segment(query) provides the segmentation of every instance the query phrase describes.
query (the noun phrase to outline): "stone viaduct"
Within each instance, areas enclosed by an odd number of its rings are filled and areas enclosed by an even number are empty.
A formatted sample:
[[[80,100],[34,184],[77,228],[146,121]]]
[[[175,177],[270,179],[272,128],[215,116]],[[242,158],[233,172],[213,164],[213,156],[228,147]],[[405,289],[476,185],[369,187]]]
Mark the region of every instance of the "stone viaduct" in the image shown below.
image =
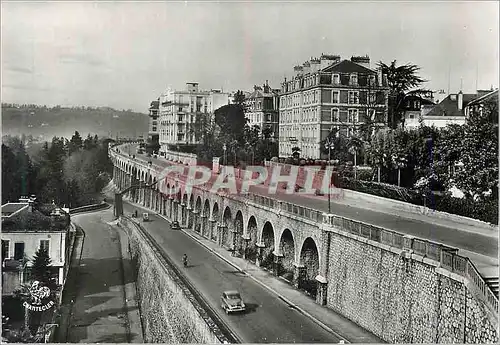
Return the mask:
[[[208,185],[186,189],[181,179],[172,175],[168,177],[163,189],[157,184],[152,187],[133,190],[126,193],[125,197],[180,223],[181,227],[193,230],[214,241],[231,252],[271,271],[312,296],[318,304],[331,308],[389,342],[490,342],[498,340],[497,299],[488,288],[469,260],[458,255],[456,249],[402,235],[396,232],[258,195],[229,195],[222,192],[212,193]],[[140,182],[150,185],[162,178],[163,168],[122,154],[119,146],[110,148],[110,156],[114,166],[113,182],[119,190]],[[174,187],[180,187],[177,193],[173,193]]]

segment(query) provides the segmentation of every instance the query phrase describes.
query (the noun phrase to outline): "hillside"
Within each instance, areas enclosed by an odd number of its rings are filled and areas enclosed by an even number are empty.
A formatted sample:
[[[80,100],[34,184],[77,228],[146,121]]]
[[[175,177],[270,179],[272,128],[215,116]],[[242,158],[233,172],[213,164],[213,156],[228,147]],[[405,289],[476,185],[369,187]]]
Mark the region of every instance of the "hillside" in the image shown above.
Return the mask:
[[[70,138],[76,129],[84,138],[89,133],[96,134],[100,137],[108,136],[113,138],[117,137],[134,137],[143,136],[147,139],[148,123],[148,118],[147,114],[139,113],[130,111],[121,111],[106,107],[96,108],[71,108],[57,107],[51,108],[36,106],[19,106],[8,104],[2,104],[2,111],[1,115],[3,135],[30,135],[39,140],[50,140],[54,136],[61,136]]]

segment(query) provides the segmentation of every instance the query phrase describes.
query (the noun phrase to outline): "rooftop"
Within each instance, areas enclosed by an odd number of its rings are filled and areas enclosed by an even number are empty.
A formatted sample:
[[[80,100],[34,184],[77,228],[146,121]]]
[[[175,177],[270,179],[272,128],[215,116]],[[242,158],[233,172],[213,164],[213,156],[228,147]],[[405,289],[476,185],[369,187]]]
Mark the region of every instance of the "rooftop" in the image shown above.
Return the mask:
[[[21,211],[26,208],[27,209],[29,205],[30,204],[22,202],[18,202],[16,203],[9,203],[2,205],[2,209],[1,210],[2,214],[2,218],[7,217],[9,217]]]
[[[463,108],[478,95],[475,94],[463,94],[463,103],[462,110],[458,109],[458,94],[451,94],[444,99],[425,115],[428,116],[465,116]]]
[[[69,225],[70,217],[68,213],[54,204],[35,204],[31,210],[28,203],[8,203],[3,205],[2,206],[2,232],[50,232],[65,231]]]

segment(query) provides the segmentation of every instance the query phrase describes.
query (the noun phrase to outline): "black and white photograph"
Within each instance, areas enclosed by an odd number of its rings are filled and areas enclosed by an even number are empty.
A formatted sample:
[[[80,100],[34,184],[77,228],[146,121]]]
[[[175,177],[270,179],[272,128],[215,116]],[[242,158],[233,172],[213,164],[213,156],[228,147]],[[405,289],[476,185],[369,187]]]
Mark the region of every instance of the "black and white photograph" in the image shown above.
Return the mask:
[[[12,1],[1,1],[1,199],[2,343],[170,343],[175,344],[300,343],[493,344],[499,342],[499,205],[499,1]]]

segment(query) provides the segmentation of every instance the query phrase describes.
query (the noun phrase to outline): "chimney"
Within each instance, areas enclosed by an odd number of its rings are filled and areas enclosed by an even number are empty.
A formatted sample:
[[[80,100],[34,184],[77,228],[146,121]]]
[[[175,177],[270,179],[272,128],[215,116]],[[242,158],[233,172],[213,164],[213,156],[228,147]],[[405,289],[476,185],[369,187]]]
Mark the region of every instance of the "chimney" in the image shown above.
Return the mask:
[[[320,58],[320,68],[321,70],[331,65],[340,61],[340,56],[338,55],[322,54]]]
[[[294,72],[296,76],[298,76],[302,75],[303,71],[303,67],[298,65],[294,67]]]
[[[380,67],[377,72],[378,72],[378,77],[377,75],[378,81],[378,86],[382,86],[383,84],[382,70]]]
[[[463,109],[463,94],[461,90],[458,94],[457,100],[458,104],[458,109],[461,110]]]
[[[320,69],[320,65],[321,63],[319,59],[311,59],[310,61],[310,65],[311,67],[310,72],[314,74],[315,73]]]
[[[353,56],[351,57],[351,61],[360,65],[367,68],[370,68],[370,59],[367,55],[365,56]]]
[[[311,70],[310,68],[310,64],[308,61],[304,63],[303,66],[303,71],[304,75],[309,74]]]

